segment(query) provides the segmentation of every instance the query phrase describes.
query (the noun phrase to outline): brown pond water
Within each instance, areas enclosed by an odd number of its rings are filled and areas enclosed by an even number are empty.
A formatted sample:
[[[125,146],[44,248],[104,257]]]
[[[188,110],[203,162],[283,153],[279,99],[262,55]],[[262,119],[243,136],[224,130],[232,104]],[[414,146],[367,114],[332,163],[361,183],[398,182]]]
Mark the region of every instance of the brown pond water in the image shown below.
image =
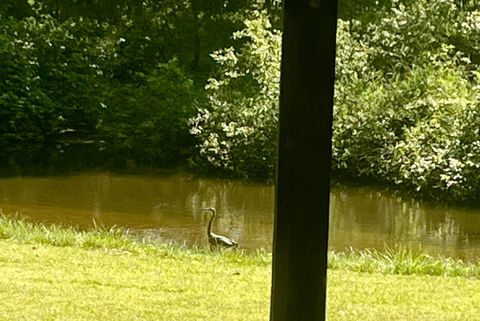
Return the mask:
[[[0,208],[6,215],[18,212],[32,220],[47,223],[60,223],[82,228],[92,227],[94,223],[108,227],[115,225],[127,228],[141,236],[168,242],[182,243],[189,245],[205,246],[207,241],[205,232],[208,216],[199,211],[201,207],[216,206],[219,216],[214,226],[214,231],[234,237],[244,249],[271,249],[273,229],[274,188],[270,185],[223,180],[194,178],[187,175],[122,175],[107,173],[89,173],[67,176],[0,178]],[[369,248],[381,249],[401,245],[414,248],[420,247],[427,253],[444,255],[473,260],[480,255],[480,210],[428,206],[377,187],[335,186],[331,191],[330,248],[340,250],[350,247],[358,249]]]

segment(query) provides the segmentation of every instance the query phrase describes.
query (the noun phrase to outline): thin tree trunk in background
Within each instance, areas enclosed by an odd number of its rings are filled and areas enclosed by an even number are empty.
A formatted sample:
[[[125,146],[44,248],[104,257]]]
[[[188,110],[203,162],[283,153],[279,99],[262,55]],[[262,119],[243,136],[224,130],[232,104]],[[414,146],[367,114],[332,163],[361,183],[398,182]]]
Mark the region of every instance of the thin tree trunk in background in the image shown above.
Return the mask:
[[[279,151],[277,173],[275,230],[274,240],[271,315],[271,321],[316,321],[325,320],[327,251],[329,212],[330,172],[334,73],[337,0],[284,0],[284,23],[281,76]]]
[[[201,46],[200,37],[200,20],[198,16],[199,14],[198,5],[197,0],[192,0],[192,16],[194,24],[194,32],[193,36],[194,46],[192,61],[192,70],[197,70],[198,67],[200,62],[200,44]]]

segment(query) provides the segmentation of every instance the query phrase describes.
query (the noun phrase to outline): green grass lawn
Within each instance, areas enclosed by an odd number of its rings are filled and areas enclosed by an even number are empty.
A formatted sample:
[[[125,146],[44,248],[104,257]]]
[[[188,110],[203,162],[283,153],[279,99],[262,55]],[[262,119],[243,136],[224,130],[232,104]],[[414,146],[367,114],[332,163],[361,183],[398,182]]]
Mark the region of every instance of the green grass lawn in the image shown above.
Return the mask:
[[[211,252],[207,250],[190,250],[172,246],[158,246],[134,242],[118,231],[100,231],[80,232],[65,228],[40,226],[16,220],[0,218],[0,320],[166,320],[170,321],[225,320],[268,320],[269,310],[271,256],[265,253],[247,254],[239,252]],[[328,320],[480,320],[480,282],[478,266],[447,259],[433,258],[405,251],[387,253],[361,252],[330,255],[331,266],[328,276]]]

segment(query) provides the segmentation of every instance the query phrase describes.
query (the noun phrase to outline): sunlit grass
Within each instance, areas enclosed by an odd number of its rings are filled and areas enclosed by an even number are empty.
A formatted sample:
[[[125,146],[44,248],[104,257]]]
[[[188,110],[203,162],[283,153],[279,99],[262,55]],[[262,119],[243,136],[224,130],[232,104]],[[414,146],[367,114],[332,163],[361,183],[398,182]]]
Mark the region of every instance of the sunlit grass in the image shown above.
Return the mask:
[[[23,219],[0,216],[0,320],[101,320],[175,320],[179,321],[202,320],[268,320],[271,276],[271,254],[265,252],[247,253],[240,251],[211,251],[205,248],[189,249],[177,245],[153,244],[132,238],[125,230],[97,228],[89,231],[78,231],[73,228],[33,224]],[[343,253],[330,253],[328,283],[328,320],[399,320],[480,320],[477,310],[480,299],[479,265],[443,258],[434,258],[415,251],[399,248],[385,252],[371,251],[350,251]]]
[[[225,260],[233,263],[250,264],[271,265],[271,254],[263,250],[259,250],[253,253],[250,252],[225,250],[213,251],[207,248],[188,248],[175,244],[157,243],[138,238],[131,235],[128,230],[117,227],[106,228],[95,224],[95,228],[88,230],[79,230],[69,226],[49,225],[38,223],[33,223],[19,215],[9,216],[3,214],[0,209],[0,239],[15,241],[20,243],[52,245],[58,247],[73,247],[85,249],[105,249],[128,252],[135,254],[139,253],[164,256],[174,255],[178,257],[187,256],[199,256],[207,254],[213,258]]]
[[[479,321],[478,304],[480,300],[480,280],[458,277],[445,277],[422,275],[401,275],[353,272],[346,270],[333,270],[329,272],[328,285],[328,320],[349,321],[369,320],[376,321],[451,321],[455,320],[462,321]]]
[[[138,246],[128,235],[125,230],[114,227],[108,229],[98,226],[91,230],[87,231],[81,231],[70,227],[55,225],[34,224],[17,215],[13,217],[7,216],[0,212],[0,238],[14,240],[26,243],[31,243],[48,244],[58,246],[77,246],[85,248],[97,248],[101,247],[112,248],[134,248]]]
[[[263,309],[268,303],[268,268],[262,265],[231,263],[220,254],[210,255],[187,255],[172,251],[160,251],[158,256],[145,252],[134,253],[117,249],[85,249],[73,247],[57,247],[50,245],[42,245],[38,246],[13,242],[0,242],[0,271],[2,275],[0,282],[0,320],[227,320],[231,314],[236,315],[235,320],[264,320],[267,312]]]
[[[436,257],[423,253],[419,250],[413,250],[402,247],[388,248],[383,251],[371,250],[351,250],[343,252],[329,252],[329,269],[339,269],[360,272],[409,275],[413,274],[420,275],[445,276],[454,276],[476,278],[480,278],[480,266],[479,262],[466,262],[456,259],[437,256]]]

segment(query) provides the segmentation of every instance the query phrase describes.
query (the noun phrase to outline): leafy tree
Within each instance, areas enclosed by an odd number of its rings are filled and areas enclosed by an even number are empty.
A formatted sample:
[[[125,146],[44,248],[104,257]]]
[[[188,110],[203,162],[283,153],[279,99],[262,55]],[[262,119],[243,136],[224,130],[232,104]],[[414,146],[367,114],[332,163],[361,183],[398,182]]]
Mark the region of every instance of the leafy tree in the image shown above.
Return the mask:
[[[135,84],[124,84],[118,83],[111,92],[108,102],[103,113],[103,119],[100,127],[102,135],[106,141],[105,151],[118,166],[126,166],[126,162],[134,162],[135,166],[151,166],[155,167],[179,165],[179,160],[186,158],[186,154],[192,146],[192,140],[188,133],[187,119],[193,114],[193,99],[192,82],[186,76],[176,60],[173,60],[165,64],[158,64],[150,74],[135,73]]]
[[[468,34],[458,26],[466,25],[472,30],[476,16],[474,12],[461,12],[454,1],[419,1],[414,3],[392,2],[392,7],[381,19],[369,21],[339,21],[336,72],[332,169],[337,177],[374,179],[398,185],[426,196],[461,201],[472,200],[479,191],[478,180],[480,176],[478,122],[477,114],[479,93],[477,84],[478,68],[471,60],[472,53],[460,51],[456,44],[477,38],[475,32]],[[259,14],[246,21],[246,28],[234,36],[242,41],[240,49],[227,48],[212,55],[221,68],[222,74],[212,78],[207,86],[208,104],[199,109],[197,116],[191,119],[191,132],[199,140],[198,147],[201,158],[196,159],[196,165],[224,171],[233,175],[251,178],[272,178],[275,155],[277,116],[280,34],[271,29],[265,16]]]
[[[468,21],[471,14],[460,15],[453,1],[438,1],[430,3],[420,1],[408,7],[399,5],[377,23],[362,24],[357,22],[339,26],[339,43],[337,61],[336,101],[333,151],[334,155],[333,169],[339,174],[355,177],[366,177],[393,183],[415,191],[424,195],[454,200],[471,200],[472,191],[479,191],[472,179],[478,178],[478,169],[475,162],[478,158],[477,139],[468,128],[475,127],[471,114],[477,107],[476,99],[479,90],[475,85],[477,66],[473,64],[466,54],[459,51],[454,45],[460,34],[465,34],[458,27]],[[456,20],[451,17],[462,17],[463,20]]]
[[[56,141],[67,132],[90,136],[94,133],[98,119],[97,111],[101,108],[103,89],[102,84],[104,61],[107,54],[105,45],[95,32],[103,27],[85,20],[78,22],[71,20],[59,22],[48,15],[42,15],[38,17],[29,17],[22,20],[0,17],[1,41],[0,50],[1,54],[0,69],[5,80],[1,84],[0,112],[2,121],[0,125],[2,156],[8,159],[7,163],[19,166],[19,158],[26,165],[33,161],[36,152],[42,149],[55,149]]]
[[[38,75],[39,65],[34,44],[29,38],[21,38],[18,33],[25,30],[25,23],[20,22],[13,18],[0,18],[1,31],[0,36],[0,73],[2,77],[0,84],[0,139],[1,161],[14,164],[16,153],[33,149],[52,137],[58,125],[58,120],[53,114],[54,107],[50,98],[41,89],[41,80]]]
[[[0,3],[0,15],[7,17],[11,16],[15,18],[20,19],[33,15],[33,11],[30,5],[27,0],[2,0]]]
[[[245,20],[245,29],[233,34],[234,39],[242,41],[243,45],[239,51],[232,47],[215,52],[212,56],[216,62],[222,66],[222,73],[216,77],[210,79],[206,88],[208,95],[208,105],[199,108],[197,116],[190,120],[191,132],[199,141],[198,145],[201,159],[196,159],[197,166],[220,169],[228,173],[247,178],[272,178],[274,174],[274,169],[276,150],[276,139],[278,116],[278,98],[280,48],[281,38],[278,32],[270,29],[271,25],[265,13],[252,13],[252,20]]]

